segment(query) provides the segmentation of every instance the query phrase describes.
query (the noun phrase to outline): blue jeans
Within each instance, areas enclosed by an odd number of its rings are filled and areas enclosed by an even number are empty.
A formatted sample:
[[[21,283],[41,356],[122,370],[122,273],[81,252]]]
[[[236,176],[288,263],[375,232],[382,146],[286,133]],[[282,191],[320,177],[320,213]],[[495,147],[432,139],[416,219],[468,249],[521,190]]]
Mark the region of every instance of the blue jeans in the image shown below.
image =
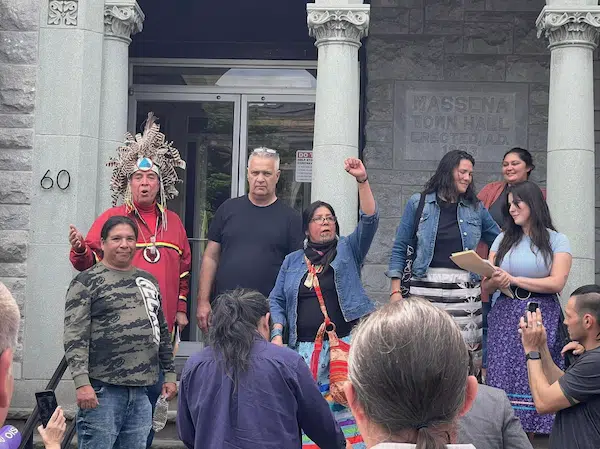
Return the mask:
[[[159,374],[159,378],[157,383],[151,386],[147,387],[147,395],[151,405],[153,415],[155,407],[157,401],[160,396],[162,391],[162,387],[164,383],[164,372],[161,371]],[[147,439],[146,449],[148,449],[151,447],[155,433],[154,430],[150,429]]]
[[[77,415],[76,425],[79,449],[145,449],[147,437],[152,424],[152,411],[145,387],[131,387],[111,385],[97,380],[90,380],[100,404],[94,409],[80,409]]]

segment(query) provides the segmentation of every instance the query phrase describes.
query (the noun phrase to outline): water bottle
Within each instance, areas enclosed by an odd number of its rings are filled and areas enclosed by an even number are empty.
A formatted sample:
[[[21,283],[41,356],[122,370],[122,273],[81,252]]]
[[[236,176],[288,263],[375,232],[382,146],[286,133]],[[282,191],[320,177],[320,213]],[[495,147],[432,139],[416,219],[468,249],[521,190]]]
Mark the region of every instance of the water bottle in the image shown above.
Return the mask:
[[[166,398],[162,396],[160,396],[156,403],[153,416],[152,425],[152,429],[156,432],[158,432],[164,428],[166,424],[168,416],[168,410],[169,404]]]

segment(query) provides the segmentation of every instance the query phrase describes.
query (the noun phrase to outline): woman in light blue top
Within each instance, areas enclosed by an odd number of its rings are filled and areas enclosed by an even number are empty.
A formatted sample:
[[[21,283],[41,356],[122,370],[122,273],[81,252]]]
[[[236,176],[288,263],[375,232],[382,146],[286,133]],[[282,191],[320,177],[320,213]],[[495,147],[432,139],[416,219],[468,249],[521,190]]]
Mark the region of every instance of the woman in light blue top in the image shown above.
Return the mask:
[[[506,219],[504,229],[491,246],[489,260],[498,267],[493,277],[484,281],[484,286],[490,293],[502,288],[510,287],[514,295],[514,300],[497,292],[493,295],[493,305],[488,318],[488,361],[487,384],[505,390],[526,432],[531,433],[549,434],[552,428],[553,415],[537,415],[529,387],[526,362],[523,357],[520,337],[516,330],[519,321],[526,311],[528,302],[536,302],[543,311],[543,324],[547,332],[548,346],[554,362],[560,367],[564,366],[560,354],[563,343],[559,337],[559,329],[561,318],[561,308],[557,296],[564,287],[570,270],[572,258],[568,238],[555,230],[541,190],[536,184],[527,181],[509,188],[508,201],[504,209]]]

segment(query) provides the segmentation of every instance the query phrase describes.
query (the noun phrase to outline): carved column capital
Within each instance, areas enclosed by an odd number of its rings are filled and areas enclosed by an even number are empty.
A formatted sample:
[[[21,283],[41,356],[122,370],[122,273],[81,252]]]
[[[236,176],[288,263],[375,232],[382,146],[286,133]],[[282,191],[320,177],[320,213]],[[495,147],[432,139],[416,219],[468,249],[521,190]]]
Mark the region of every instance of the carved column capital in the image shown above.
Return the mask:
[[[342,42],[351,44],[360,47],[362,37],[367,37],[370,17],[370,5],[353,5],[347,8],[317,6],[314,4],[307,4],[307,10],[308,14],[307,21],[310,36],[315,37],[317,47],[326,43],[335,42]]]
[[[536,20],[536,25],[539,38],[543,33],[549,40],[549,49],[561,46],[580,46],[595,49],[598,45],[600,26],[600,7],[591,6],[584,9],[578,8],[561,8],[545,7]]]
[[[124,41],[128,45],[130,44],[132,35],[141,31],[143,27],[143,23],[145,16],[136,0],[107,0],[105,4],[104,13],[104,34],[108,37]]]

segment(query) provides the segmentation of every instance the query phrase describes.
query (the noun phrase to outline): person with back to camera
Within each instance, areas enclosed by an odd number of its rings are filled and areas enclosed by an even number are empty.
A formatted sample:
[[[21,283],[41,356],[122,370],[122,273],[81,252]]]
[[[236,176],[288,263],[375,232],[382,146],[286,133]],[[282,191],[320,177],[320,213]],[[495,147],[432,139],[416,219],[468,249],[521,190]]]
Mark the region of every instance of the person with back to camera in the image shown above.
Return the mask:
[[[313,202],[303,213],[303,227],[306,237],[304,249],[293,252],[285,258],[270,297],[272,316],[274,325],[271,335],[272,343],[283,345],[282,335],[285,327],[289,332],[289,346],[298,351],[312,368],[324,396],[330,403],[331,408],[349,443],[356,449],[365,448],[350,411],[336,395],[336,370],[330,362],[331,352],[330,339],[322,341],[326,313],[340,341],[346,344],[350,342],[350,332],[359,320],[373,311],[375,307],[364,290],[360,277],[360,271],[377,229],[379,217],[365,167],[359,159],[349,158],[344,161],[344,169],[358,181],[359,200],[361,213],[357,228],[348,236],[339,236],[339,226],[332,206],[322,201]],[[302,442],[305,449],[314,449],[314,444],[306,435]]]
[[[520,338],[515,331],[515,324],[526,311],[528,302],[536,302],[544,312],[544,325],[548,332],[548,343],[553,360],[560,368],[565,365],[560,355],[563,342],[559,335],[561,316],[561,307],[557,296],[565,286],[571,266],[569,238],[555,230],[548,207],[538,186],[534,182],[527,181],[513,186],[509,189],[507,205],[503,211],[506,215],[505,228],[491,247],[489,261],[498,267],[493,277],[484,281],[485,288],[492,293],[501,288],[510,287],[514,295],[514,300],[498,292],[494,294],[494,304],[488,317],[489,330],[488,339],[488,359],[487,384],[505,390],[526,432],[533,438],[535,433],[550,434],[554,417],[540,415],[536,411],[528,384],[526,361],[522,358]]]
[[[469,375],[469,352],[459,329],[448,314],[421,298],[410,297],[404,300],[389,303],[362,321],[354,331],[349,362],[349,382],[345,384],[346,395],[367,449],[476,449],[472,444],[457,444],[459,416],[467,412],[475,399],[478,387],[476,377]]]
[[[421,194],[415,194],[409,199],[397,230],[387,274],[391,279],[391,301],[402,300],[401,279],[407,276],[407,247],[411,242],[416,229],[417,247],[412,269],[412,278],[410,282],[410,294],[425,297],[452,315],[462,331],[468,346],[474,353],[474,362],[479,372],[481,366],[482,336],[482,324],[479,276],[460,269],[450,258],[453,253],[475,249],[481,239],[490,245],[501,231],[487,210],[476,197],[472,177],[475,161],[469,153],[462,151],[450,151],[441,160],[434,175],[430,178]]]
[[[527,150],[519,147],[515,147],[510,149],[504,154],[502,162],[502,170],[503,180],[489,183],[483,187],[477,196],[482,202],[498,225],[502,228],[504,221],[503,209],[507,202],[508,188],[514,185],[527,181],[535,167],[531,153]],[[487,316],[491,308],[489,293],[482,289],[483,345],[483,369],[487,368]],[[477,252],[483,259],[487,259],[489,255],[489,246],[484,242],[480,242],[477,248]],[[545,199],[546,193],[545,188],[541,190]]]
[[[208,449],[298,449],[301,444],[301,430],[305,432],[323,449],[342,449],[346,446],[344,437],[312,377],[302,357],[290,349],[268,343],[270,314],[268,300],[258,291],[238,289],[221,294],[215,301],[208,337],[209,347],[189,358],[182,373],[177,418],[178,435],[187,448]]]

